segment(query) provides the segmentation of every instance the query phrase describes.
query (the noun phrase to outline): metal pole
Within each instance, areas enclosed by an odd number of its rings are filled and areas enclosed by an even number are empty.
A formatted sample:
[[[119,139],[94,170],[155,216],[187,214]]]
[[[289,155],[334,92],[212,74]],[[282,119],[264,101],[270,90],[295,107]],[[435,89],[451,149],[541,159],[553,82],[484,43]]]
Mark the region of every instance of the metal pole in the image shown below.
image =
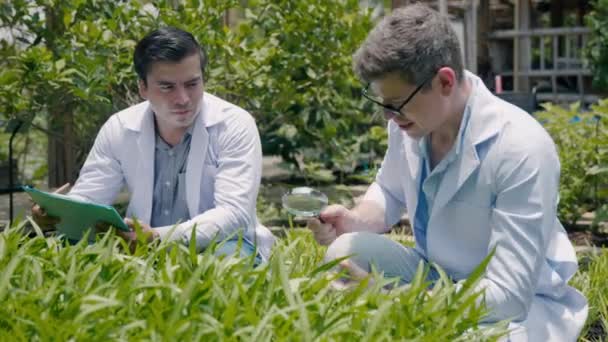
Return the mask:
[[[447,16],[448,14],[448,5],[447,0],[438,0],[438,3],[439,11],[442,15]]]
[[[596,174],[594,177],[594,204],[596,208],[596,215],[599,208],[599,175]],[[595,133],[596,137],[596,144],[595,148],[596,156],[599,156],[599,145],[598,141],[599,135],[599,129],[601,116],[597,114],[593,116],[596,121]]]
[[[12,132],[9,141],[9,159],[8,163],[9,169],[9,227],[13,226],[12,225],[13,219],[13,193],[14,189],[13,170],[13,141],[16,134],[23,124],[23,121],[19,120],[16,123],[15,127]]]

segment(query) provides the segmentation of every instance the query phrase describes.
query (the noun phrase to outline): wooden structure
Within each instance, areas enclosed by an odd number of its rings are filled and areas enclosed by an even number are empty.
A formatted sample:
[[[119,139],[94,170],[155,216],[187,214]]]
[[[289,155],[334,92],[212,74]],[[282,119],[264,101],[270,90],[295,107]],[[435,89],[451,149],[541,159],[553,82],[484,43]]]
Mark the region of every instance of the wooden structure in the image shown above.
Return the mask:
[[[598,97],[591,86],[591,72],[583,63],[583,51],[590,32],[584,25],[584,16],[590,9],[589,0],[423,0],[428,4],[449,15],[453,22],[461,23],[464,28],[462,35],[464,43],[464,58],[467,69],[480,75],[489,87],[493,90],[495,77],[500,75],[504,89],[517,92],[536,92],[539,101],[566,102],[580,101],[587,104],[597,101]],[[392,0],[393,7],[397,7],[412,2],[405,0]]]

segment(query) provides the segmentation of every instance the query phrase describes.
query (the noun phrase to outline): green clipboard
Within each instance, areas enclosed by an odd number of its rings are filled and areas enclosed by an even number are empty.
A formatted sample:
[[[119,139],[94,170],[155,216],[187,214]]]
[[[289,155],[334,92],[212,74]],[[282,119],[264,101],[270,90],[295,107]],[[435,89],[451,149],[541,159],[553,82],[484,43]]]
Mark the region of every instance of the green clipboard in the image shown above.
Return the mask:
[[[34,202],[44,209],[48,215],[57,217],[61,220],[57,227],[59,233],[72,240],[80,240],[86,230],[93,227],[99,222],[104,222],[124,231],[131,231],[125,223],[123,219],[113,207],[108,205],[103,205],[77,200],[61,194],[51,193],[38,190],[28,186],[23,186],[24,191],[28,193]],[[89,237],[93,238],[94,234]]]

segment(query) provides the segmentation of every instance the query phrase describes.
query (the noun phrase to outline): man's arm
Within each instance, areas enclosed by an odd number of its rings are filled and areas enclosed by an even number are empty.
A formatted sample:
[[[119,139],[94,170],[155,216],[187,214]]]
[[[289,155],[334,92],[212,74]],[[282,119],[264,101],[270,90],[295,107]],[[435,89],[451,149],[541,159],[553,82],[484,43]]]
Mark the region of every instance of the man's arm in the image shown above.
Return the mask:
[[[534,296],[539,275],[545,259],[545,253],[549,239],[555,225],[559,178],[559,162],[553,143],[545,135],[529,139],[525,148],[514,144],[505,143],[499,152],[500,158],[495,170],[496,178],[495,188],[496,198],[491,214],[491,224],[490,249],[496,248],[495,253],[487,267],[485,276],[481,279],[476,290],[485,290],[485,302],[490,312],[487,321],[495,321],[507,319],[520,320],[525,319]]]
[[[369,231],[380,233],[384,233],[390,230],[391,226],[399,221],[406,208],[406,203],[401,182],[403,171],[403,160],[404,156],[400,154],[402,141],[398,136],[399,132],[398,127],[396,127],[389,122],[388,127],[388,148],[375,180],[369,187],[360,204],[356,206],[353,210],[357,215],[366,219],[369,223]]]
[[[388,123],[388,149],[374,182],[368,189],[360,203],[354,208],[350,210],[340,205],[333,205],[326,207],[320,215],[320,219],[309,219],[308,228],[312,231],[316,241],[323,245],[329,245],[339,236],[345,233],[363,231],[378,233],[384,233],[390,230],[391,226],[399,220],[405,208],[405,200],[401,183],[400,173],[403,167],[399,162],[400,158],[400,141],[398,127]]]
[[[81,170],[78,178],[75,184],[69,192],[68,196],[91,202],[108,205],[112,204],[114,200],[124,185],[125,179],[120,163],[114,152],[113,146],[120,145],[120,134],[121,130],[120,123],[116,116],[112,116],[102,127],[97,136],[93,146]]]

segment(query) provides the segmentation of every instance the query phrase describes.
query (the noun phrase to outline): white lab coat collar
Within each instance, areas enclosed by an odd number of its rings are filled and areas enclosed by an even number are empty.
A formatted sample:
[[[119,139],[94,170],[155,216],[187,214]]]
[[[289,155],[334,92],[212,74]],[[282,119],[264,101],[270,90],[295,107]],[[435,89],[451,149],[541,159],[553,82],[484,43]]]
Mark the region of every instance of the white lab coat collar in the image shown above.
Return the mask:
[[[474,171],[479,167],[480,161],[477,153],[476,146],[493,137],[500,132],[503,120],[496,120],[497,113],[492,111],[492,106],[487,104],[493,101],[492,95],[482,82],[480,78],[465,70],[465,76],[472,84],[471,94],[466,105],[469,116],[464,115],[462,120],[469,120],[463,133],[461,150],[458,158],[454,161],[454,165],[447,170],[444,176],[443,185],[436,196],[437,200],[433,208],[433,212],[438,211],[447,204]],[[414,178],[415,184],[419,184],[421,175],[421,154],[419,142],[403,133],[403,144],[411,176]],[[416,208],[417,203],[410,202],[410,208]]]

